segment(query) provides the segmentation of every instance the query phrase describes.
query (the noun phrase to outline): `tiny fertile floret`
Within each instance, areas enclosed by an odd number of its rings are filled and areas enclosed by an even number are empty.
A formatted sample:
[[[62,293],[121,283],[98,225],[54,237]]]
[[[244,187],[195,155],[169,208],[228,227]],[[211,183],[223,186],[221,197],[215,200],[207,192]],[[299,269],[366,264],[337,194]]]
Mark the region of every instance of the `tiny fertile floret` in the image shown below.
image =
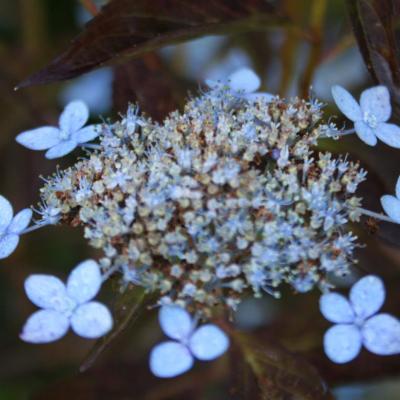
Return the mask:
[[[296,98],[287,100],[265,96],[247,98],[236,94],[226,85],[217,85],[198,97],[190,99],[182,112],[172,112],[161,125],[130,110],[127,117],[116,123],[104,125],[100,133],[100,148],[67,169],[48,179],[41,192],[44,203],[60,211],[61,222],[74,226],[83,226],[85,236],[93,247],[103,250],[104,255],[100,262],[104,273],[117,271],[121,273],[121,284],[132,282],[159,294],[159,303],[176,304],[207,316],[215,304],[234,309],[249,292],[258,297],[264,290],[278,297],[280,284],[286,283],[301,293],[316,287],[327,288],[326,274],[344,275],[353,263],[356,238],[349,230],[348,223],[360,219],[360,198],[355,195],[358,184],[365,179],[365,173],[357,164],[314,149],[317,140],[327,132],[327,125],[323,123],[321,105]]]

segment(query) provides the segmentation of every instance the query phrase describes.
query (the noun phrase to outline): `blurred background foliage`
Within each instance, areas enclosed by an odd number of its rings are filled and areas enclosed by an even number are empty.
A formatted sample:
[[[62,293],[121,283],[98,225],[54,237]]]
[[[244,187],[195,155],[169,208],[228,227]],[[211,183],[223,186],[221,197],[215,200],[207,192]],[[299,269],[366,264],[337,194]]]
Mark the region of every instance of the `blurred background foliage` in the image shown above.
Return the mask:
[[[128,101],[138,102],[144,112],[161,121],[170,110],[181,107],[188,92],[197,93],[205,78],[222,79],[242,65],[254,68],[262,79],[264,90],[284,96],[308,96],[312,85],[312,94],[327,103],[327,112],[334,112],[330,94],[331,84],[339,84],[356,94],[375,80],[390,86],[396,109],[400,97],[398,87],[399,6],[397,1],[351,0],[333,0],[229,1],[211,0],[207,2],[116,0],[87,26],[86,31],[71,45],[70,40],[80,33],[105,1],[75,0],[0,0],[0,193],[8,197],[17,210],[37,202],[41,175],[46,176],[54,172],[56,163],[45,159],[41,153],[31,152],[16,144],[14,138],[20,131],[45,124],[55,124],[60,110],[70,100],[80,98],[88,103],[94,120],[112,118],[125,111]],[[36,346],[25,344],[18,339],[19,330],[32,309],[23,292],[23,281],[29,273],[52,273],[64,277],[77,262],[97,254],[85,244],[80,231],[67,228],[51,227],[23,238],[21,245],[12,257],[0,263],[0,400],[29,399],[323,399],[399,399],[400,385],[396,379],[400,374],[399,357],[378,357],[364,351],[358,359],[349,365],[334,365],[322,353],[322,334],[329,325],[319,313],[317,291],[299,296],[287,291],[279,302],[270,298],[250,299],[240,308],[235,322],[242,331],[235,338],[231,352],[216,363],[199,365],[191,372],[171,381],[154,379],[146,366],[149,349],[161,338],[154,311],[139,301],[140,294],[131,288],[115,301],[111,284],[102,295],[116,310],[120,335],[96,344],[90,342],[73,335],[53,344]],[[362,226],[353,228],[368,247],[359,250],[359,264],[349,278],[336,283],[345,290],[359,274],[376,273],[383,277],[389,291],[384,310],[400,315],[400,286],[399,227],[383,223],[372,233],[364,220]],[[380,144],[372,149],[354,137],[345,137],[338,142],[321,142],[321,149],[349,153],[369,170],[369,181],[361,186],[365,207],[379,212],[379,195],[392,192],[399,172],[399,151]],[[130,12],[129,38],[120,19],[127,17],[126,7],[143,7],[150,17],[143,21]],[[22,80],[27,85],[52,81],[52,84],[12,90]],[[71,165],[71,157],[56,161],[62,166]],[[104,63],[109,65],[85,74],[80,74]],[[113,11],[115,19],[111,23],[107,19]],[[159,23],[166,14],[168,24]],[[154,37],[163,39],[156,43],[150,41]],[[177,45],[176,36],[185,42]],[[68,76],[75,79],[58,82]],[[83,362],[85,372],[78,372]],[[54,64],[50,61],[61,54]]]

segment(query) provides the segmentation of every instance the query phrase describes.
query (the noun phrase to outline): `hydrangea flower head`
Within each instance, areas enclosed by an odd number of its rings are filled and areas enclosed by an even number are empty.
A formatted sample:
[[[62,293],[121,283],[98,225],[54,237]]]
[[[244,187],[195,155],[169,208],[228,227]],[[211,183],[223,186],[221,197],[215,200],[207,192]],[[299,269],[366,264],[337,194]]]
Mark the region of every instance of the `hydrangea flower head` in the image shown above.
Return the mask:
[[[350,290],[349,300],[335,292],[324,294],[320,299],[320,309],[325,318],[336,324],[325,333],[324,340],[324,348],[327,355],[333,362],[341,364],[353,360],[360,352],[362,345],[371,352],[380,355],[391,355],[400,353],[400,321],[391,315],[384,313],[376,314],[384,303],[385,297],[385,290],[382,280],[376,276],[369,275],[356,282]]]
[[[196,324],[187,311],[180,307],[168,305],[169,306],[162,306],[159,313],[159,320],[161,327],[165,334],[173,340],[160,343],[154,347],[150,355],[150,368],[153,374],[162,378],[170,378],[181,374],[187,371],[193,366],[194,358],[205,361],[212,360],[222,355],[229,348],[229,340],[225,333],[218,327],[213,324],[206,324],[196,328]]]
[[[13,207],[7,199],[0,195],[0,259],[6,258],[13,253],[17,246],[18,246],[20,234],[28,227],[32,217],[32,211],[27,208],[21,211],[14,216],[13,215]]]
[[[71,152],[79,145],[95,139],[98,135],[99,125],[94,125],[84,126],[89,117],[89,110],[84,102],[78,100],[69,103],[61,114],[59,120],[59,127],[47,126],[40,127],[35,129],[22,132],[16,138],[17,142],[31,150],[48,150],[45,154],[46,158],[53,159],[61,157]]]
[[[250,100],[222,85],[189,100],[182,111],[172,112],[161,125],[142,115],[139,123],[128,124],[129,118],[137,119],[137,112],[132,110],[118,122],[104,126],[101,132],[99,149],[47,180],[41,191],[42,201],[60,211],[60,223],[83,227],[85,236],[92,246],[103,251],[102,265],[105,271],[121,271],[123,287],[131,277],[149,292],[157,292],[160,300],[164,295],[191,312],[210,318],[215,306],[220,304],[233,311],[249,292],[259,297],[264,291],[277,296],[279,286],[285,283],[302,292],[325,286],[327,274],[344,275],[354,260],[353,250],[356,245],[356,237],[350,232],[348,221],[358,221],[360,200],[355,194],[358,184],[364,180],[366,175],[359,165],[328,153],[318,153],[314,147],[325,130],[321,108],[306,100],[256,97]],[[235,88],[246,89],[234,80]],[[256,87],[253,82],[248,88],[248,93]]]
[[[388,89],[384,86],[377,86],[364,90],[361,95],[359,104],[349,92],[340,86],[336,85],[332,87],[332,95],[338,107],[347,118],[354,122],[354,127],[358,137],[368,145],[373,146],[377,145],[377,138],[391,147],[400,148],[400,127],[394,124],[387,123],[392,111],[390,101],[390,95]]]
[[[400,223],[400,175],[399,177],[396,184],[395,192],[395,196],[391,195],[385,195],[381,197],[381,204],[384,210],[389,217],[394,221],[398,223]]]
[[[30,301],[42,309],[32,314],[25,323],[20,336],[23,341],[34,343],[48,343],[59,339],[65,335],[70,327],[77,334],[82,337],[92,339],[99,338],[111,330],[113,323],[112,317],[108,309],[102,304],[92,300],[97,294],[101,287],[102,279],[98,264],[92,260],[88,260],[81,263],[71,271],[66,285],[59,279],[51,275],[30,275],[25,282],[25,290]]]

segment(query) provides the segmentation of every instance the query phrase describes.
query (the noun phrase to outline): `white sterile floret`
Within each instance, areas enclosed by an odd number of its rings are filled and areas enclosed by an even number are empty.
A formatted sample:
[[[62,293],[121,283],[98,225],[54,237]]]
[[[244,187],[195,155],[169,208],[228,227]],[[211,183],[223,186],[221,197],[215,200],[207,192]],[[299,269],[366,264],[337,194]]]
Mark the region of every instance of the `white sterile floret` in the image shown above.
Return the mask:
[[[227,86],[231,89],[232,93],[239,97],[252,101],[256,100],[258,98],[262,97],[268,101],[272,100],[274,97],[272,94],[264,92],[255,92],[260,87],[261,81],[257,74],[252,70],[248,68],[240,68],[227,77],[227,81],[222,81],[206,80],[206,84],[212,89],[217,88],[224,86]]]
[[[386,213],[394,222],[399,223],[400,223],[400,175],[397,181],[395,192],[395,196],[391,195],[385,195],[381,197],[381,204],[383,208]]]
[[[382,306],[385,298],[385,290],[382,280],[376,276],[371,275],[364,277],[354,284],[350,291],[349,300],[337,293],[327,293],[320,297],[320,310],[326,319],[336,324],[325,333],[324,340],[324,349],[326,354],[333,362],[341,364],[353,360],[360,352],[362,345],[371,352],[380,355],[391,355],[400,353],[400,321],[391,315],[383,313],[375,315]]]
[[[99,125],[90,125],[83,128],[89,117],[89,112],[88,108],[84,102],[78,100],[69,103],[61,114],[59,120],[59,127],[47,126],[40,127],[35,129],[22,132],[16,138],[17,142],[31,150],[47,150],[45,157],[49,159],[53,159],[61,157],[71,152],[79,145],[90,141],[96,138],[99,133]]]
[[[59,278],[49,275],[30,275],[25,282],[25,290],[28,297],[33,303],[42,309],[32,314],[25,323],[20,338],[26,342],[37,343],[45,343],[57,340],[64,336],[70,327],[75,333],[84,338],[93,339],[101,337],[112,329],[113,323],[111,314],[107,307],[100,303],[92,300],[97,295],[102,283],[102,278],[99,266],[94,260],[87,260],[79,264],[69,275],[66,286]]]
[[[0,259],[4,259],[13,253],[19,242],[19,236],[28,226],[32,217],[32,211],[27,208],[21,211],[14,216],[13,215],[13,207],[7,199],[0,195]]]
[[[196,328],[196,322],[192,319],[187,311],[180,307],[172,305],[166,305],[161,307],[159,314],[159,320],[161,327],[165,334],[176,341],[169,341],[158,344],[152,350],[150,356],[150,368],[153,374],[161,378],[169,378],[177,376],[189,370],[192,366],[194,362],[194,358],[201,360],[212,360],[222,355],[229,348],[229,340],[226,334],[218,327],[212,324],[206,324]]]
[[[391,147],[400,148],[400,127],[394,124],[386,123],[391,115],[390,95],[388,89],[384,86],[377,86],[364,90],[361,95],[359,105],[350,93],[343,88],[337,85],[332,87],[332,94],[336,104],[343,114],[353,122],[356,133],[362,141],[371,146],[375,146],[377,142],[377,138]]]

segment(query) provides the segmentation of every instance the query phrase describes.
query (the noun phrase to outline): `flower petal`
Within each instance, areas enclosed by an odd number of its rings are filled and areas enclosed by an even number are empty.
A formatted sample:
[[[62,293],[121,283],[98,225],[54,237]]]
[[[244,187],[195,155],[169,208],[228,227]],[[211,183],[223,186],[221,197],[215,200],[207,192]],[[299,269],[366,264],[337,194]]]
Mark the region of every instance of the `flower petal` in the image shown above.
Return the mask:
[[[376,129],[375,132],[376,136],[383,142],[389,146],[393,147],[394,148],[400,148],[400,127],[394,124],[384,123],[380,123]]]
[[[26,322],[20,335],[21,339],[27,342],[34,343],[46,343],[56,341],[65,335],[69,327],[69,321],[67,317],[61,313],[51,310],[39,310],[31,315]]]
[[[13,209],[11,203],[4,197],[0,195],[0,233],[4,232],[7,229],[11,222],[13,217]]]
[[[61,130],[62,130],[68,133],[73,133],[80,129],[87,121],[89,117],[89,111],[87,105],[83,101],[77,100],[69,103],[64,109],[60,116],[59,123]]]
[[[211,324],[207,324],[196,329],[190,339],[189,344],[189,348],[195,357],[201,360],[211,360],[216,358],[220,356],[225,353],[229,346],[229,341],[228,337],[220,328],[215,325]]]
[[[400,176],[399,176],[397,181],[396,183],[395,194],[396,192],[396,196],[400,201]]]
[[[71,316],[71,326],[75,333],[84,338],[93,339],[103,336],[111,330],[113,325],[113,319],[110,312],[106,306],[98,302],[89,302],[78,307]]]
[[[228,77],[228,81],[229,87],[233,90],[237,92],[247,93],[251,93],[258,89],[261,83],[260,79],[256,73],[252,70],[248,68],[241,68],[233,73]]]
[[[353,325],[349,325],[337,324],[328,329],[324,336],[324,349],[327,356],[334,362],[339,364],[346,363],[354,359],[360,352],[362,344],[362,339],[360,331]]]
[[[368,318],[379,310],[383,305],[385,298],[385,288],[383,282],[379,277],[372,275],[368,275],[357,281],[351,288],[349,296],[354,311],[360,318]]]
[[[63,141],[57,145],[51,148],[45,153],[45,157],[48,159],[53,159],[61,157],[69,153],[74,150],[77,146],[77,145],[76,141],[72,140],[67,140],[69,141]]]
[[[390,118],[391,112],[390,95],[388,89],[384,86],[377,86],[370,88],[363,91],[360,98],[360,105],[363,113],[367,113],[371,114],[376,117],[378,122],[385,122]]]
[[[87,260],[80,263],[73,269],[68,278],[66,287],[68,295],[80,304],[87,302],[96,296],[100,289],[102,282],[102,278],[99,266],[94,260]]]
[[[336,85],[331,88],[333,98],[337,106],[342,113],[349,119],[353,121],[357,121],[362,119],[362,115],[360,106],[351,94],[341,86]]]
[[[362,141],[368,145],[373,146],[377,145],[376,131],[369,127],[365,122],[361,121],[356,121],[354,124],[355,130],[357,135]]]
[[[343,296],[337,293],[328,293],[321,296],[319,303],[321,312],[326,319],[332,322],[337,323],[350,323],[354,321],[354,313],[350,304],[348,300]]]
[[[397,198],[393,196],[389,195],[383,195],[380,200],[382,207],[387,215],[394,221],[398,223],[400,223],[400,200]]]
[[[8,228],[8,232],[18,234],[24,230],[25,229],[26,229],[30,222],[32,217],[32,210],[28,208],[21,210],[20,212],[16,214]]]
[[[79,130],[74,134],[74,138],[77,142],[78,143],[84,143],[92,140],[96,138],[99,134],[101,127],[102,126],[98,124],[96,125],[90,125]]]
[[[392,355],[400,353],[400,321],[394,317],[388,314],[379,314],[367,320],[362,328],[363,342],[365,347],[371,352],[380,355]]]
[[[170,305],[160,307],[159,316],[159,322],[162,329],[165,334],[171,338],[179,340],[183,340],[187,339],[192,331],[193,327],[193,323],[190,314],[184,309],[178,306]]]
[[[0,235],[0,259],[2,259],[6,258],[13,253],[17,246],[18,246],[19,240],[19,236],[15,234],[6,234],[4,235]]]
[[[35,274],[29,276],[25,281],[24,285],[27,296],[31,302],[41,308],[54,310],[60,312],[70,312],[76,305],[73,300],[68,297],[64,283],[55,276],[42,274]]]
[[[156,345],[151,351],[149,364],[151,372],[156,376],[162,378],[171,378],[184,373],[192,367],[194,360],[188,349],[183,345],[179,343],[170,341]]]
[[[58,128],[49,126],[42,127],[20,133],[16,138],[17,142],[27,148],[33,150],[45,150],[50,148],[56,145],[61,142],[60,136],[60,132]]]

